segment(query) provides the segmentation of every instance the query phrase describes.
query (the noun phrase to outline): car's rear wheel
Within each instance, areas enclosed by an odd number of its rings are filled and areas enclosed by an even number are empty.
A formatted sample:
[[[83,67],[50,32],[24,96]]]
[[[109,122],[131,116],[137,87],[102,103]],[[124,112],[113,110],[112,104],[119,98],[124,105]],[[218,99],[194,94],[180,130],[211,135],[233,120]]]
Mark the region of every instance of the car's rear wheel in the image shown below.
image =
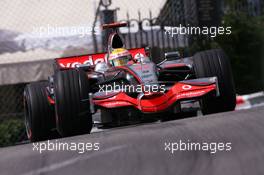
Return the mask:
[[[58,132],[64,137],[89,133],[90,133],[93,124],[92,120],[92,116],[90,111],[90,107],[89,96],[90,88],[87,76],[84,71],[73,69],[71,70],[59,71],[55,73],[54,80],[55,106],[56,112],[56,123]]]
[[[48,82],[44,81],[42,82],[38,82],[29,84],[25,87],[24,94],[24,101],[25,121],[26,129],[28,137],[32,142],[39,141],[40,141],[53,138],[55,132],[51,130],[55,128],[55,117],[54,108],[48,101],[46,93],[46,87],[48,86]]]
[[[210,50],[198,53],[194,55],[194,66],[195,74],[197,78],[211,77],[216,76],[218,79],[218,81],[220,96],[216,97],[212,95],[208,95],[202,98],[200,102],[201,108],[203,114],[208,114],[220,112],[230,111],[234,110],[236,103],[236,96],[235,89],[232,72],[230,63],[228,58],[225,54],[223,50],[216,49],[214,50]]]

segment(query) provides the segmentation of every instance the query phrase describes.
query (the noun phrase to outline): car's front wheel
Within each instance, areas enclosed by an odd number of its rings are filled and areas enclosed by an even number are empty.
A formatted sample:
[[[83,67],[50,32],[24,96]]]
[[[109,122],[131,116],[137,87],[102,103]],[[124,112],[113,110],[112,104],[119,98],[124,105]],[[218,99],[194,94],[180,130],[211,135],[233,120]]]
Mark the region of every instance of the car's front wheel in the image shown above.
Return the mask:
[[[54,108],[48,101],[46,93],[46,87],[48,86],[48,82],[44,81],[42,82],[37,82],[29,84],[25,87],[24,94],[24,101],[25,121],[26,129],[28,137],[32,142],[46,140],[46,139],[50,139],[54,136],[54,132],[51,130],[55,128],[55,117]]]
[[[83,134],[90,133],[93,124],[92,117],[90,110],[90,106],[89,97],[90,88],[87,76],[84,71],[73,69],[69,70],[59,71],[55,73],[54,80],[55,105],[56,113],[56,119],[57,129],[60,134],[64,137]]]
[[[212,77],[217,77],[218,81],[220,96],[216,97],[211,95],[206,96],[201,99],[200,103],[203,114],[208,114],[220,112],[231,111],[235,109],[236,103],[236,96],[234,82],[230,63],[228,58],[225,54],[223,50],[216,49],[214,50],[210,50],[202,52],[195,54],[193,59],[194,65],[195,74],[197,78]]]

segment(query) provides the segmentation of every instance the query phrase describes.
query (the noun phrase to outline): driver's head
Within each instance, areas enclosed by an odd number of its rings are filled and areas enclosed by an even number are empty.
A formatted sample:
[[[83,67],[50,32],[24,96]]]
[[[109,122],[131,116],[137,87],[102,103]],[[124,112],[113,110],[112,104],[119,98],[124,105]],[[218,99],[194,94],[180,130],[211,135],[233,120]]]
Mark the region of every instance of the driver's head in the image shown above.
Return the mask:
[[[117,48],[119,49],[115,49],[110,53],[109,58],[109,63],[113,66],[122,66],[126,65],[132,60],[132,56],[129,51],[123,48]]]

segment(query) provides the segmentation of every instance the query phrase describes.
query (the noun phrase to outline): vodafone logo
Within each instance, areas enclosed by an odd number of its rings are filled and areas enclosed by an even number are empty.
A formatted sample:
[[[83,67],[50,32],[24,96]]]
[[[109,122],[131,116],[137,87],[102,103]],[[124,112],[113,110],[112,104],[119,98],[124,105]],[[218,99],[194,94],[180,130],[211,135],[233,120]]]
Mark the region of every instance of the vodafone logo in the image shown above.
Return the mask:
[[[86,64],[95,65],[98,63],[102,62],[106,62],[108,61],[108,57],[106,53],[101,53],[97,54],[85,55],[77,56],[62,58],[58,59],[57,62],[60,66],[62,68],[73,68],[78,67],[83,64]],[[135,59],[139,59],[144,57],[145,53],[145,50],[143,49],[134,49],[130,50],[132,55]]]
[[[190,92],[183,92],[177,95],[177,98],[182,98],[193,97],[197,97],[202,95],[206,93],[206,91],[202,90],[198,90],[200,91]]]
[[[63,68],[74,68],[79,66],[83,64],[88,64],[93,65],[101,62],[105,62],[105,59],[103,58],[98,58],[94,60],[93,61],[92,57],[89,57],[89,58],[85,60],[82,62],[66,62],[66,63],[64,62],[60,63],[60,66]]]
[[[108,102],[104,103],[104,106],[109,107],[125,106],[131,105],[127,102],[118,101],[116,102]]]
[[[182,88],[184,90],[189,90],[193,87],[190,85],[183,85]]]

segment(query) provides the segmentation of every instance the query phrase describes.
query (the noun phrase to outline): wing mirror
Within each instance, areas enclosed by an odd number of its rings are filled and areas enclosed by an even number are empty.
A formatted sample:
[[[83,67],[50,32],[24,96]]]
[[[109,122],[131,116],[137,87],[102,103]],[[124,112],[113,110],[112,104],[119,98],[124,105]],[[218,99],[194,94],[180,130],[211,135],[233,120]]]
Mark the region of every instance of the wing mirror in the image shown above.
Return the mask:
[[[173,52],[169,52],[165,53],[165,59],[169,60],[168,61],[172,60],[176,60],[181,59],[180,53],[177,51]]]

